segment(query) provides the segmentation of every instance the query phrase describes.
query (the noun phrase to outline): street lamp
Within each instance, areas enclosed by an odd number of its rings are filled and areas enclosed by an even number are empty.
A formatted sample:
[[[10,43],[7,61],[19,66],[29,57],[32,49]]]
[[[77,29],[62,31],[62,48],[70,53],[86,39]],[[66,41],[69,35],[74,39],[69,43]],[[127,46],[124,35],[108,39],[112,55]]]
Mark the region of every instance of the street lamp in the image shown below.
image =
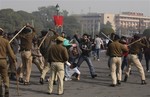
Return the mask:
[[[59,12],[60,8],[58,4],[55,6],[57,13],[58,16],[59,14]]]
[[[60,8],[58,4],[55,6],[57,14],[55,17],[55,21],[58,22],[56,24],[56,28],[55,28],[57,32],[61,32],[63,31],[63,26],[62,28],[63,24],[62,26],[63,17],[60,15],[59,14]],[[61,31],[59,31],[59,30],[60,30]]]

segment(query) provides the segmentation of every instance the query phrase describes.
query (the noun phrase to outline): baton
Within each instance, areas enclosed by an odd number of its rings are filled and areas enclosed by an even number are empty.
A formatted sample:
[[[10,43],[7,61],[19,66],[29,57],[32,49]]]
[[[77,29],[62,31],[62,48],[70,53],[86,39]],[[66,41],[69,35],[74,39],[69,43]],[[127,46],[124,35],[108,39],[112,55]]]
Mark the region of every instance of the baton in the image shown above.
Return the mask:
[[[19,75],[17,71],[17,69],[16,70],[15,74],[16,72],[16,84],[17,92],[18,96],[20,96],[19,89]],[[17,63],[17,61],[15,61],[15,68],[17,68]]]
[[[24,26],[13,38],[8,42],[10,43],[14,40],[19,33],[21,33],[21,31],[27,26]]]
[[[102,32],[101,31],[102,35],[103,35],[112,42],[114,41],[112,40],[106,35]]]
[[[44,37],[41,42],[39,46],[38,47],[39,50],[40,48],[47,36],[48,36],[49,32],[44,36]]]
[[[142,40],[143,39],[147,37],[143,37],[127,45],[130,46],[135,43]]]

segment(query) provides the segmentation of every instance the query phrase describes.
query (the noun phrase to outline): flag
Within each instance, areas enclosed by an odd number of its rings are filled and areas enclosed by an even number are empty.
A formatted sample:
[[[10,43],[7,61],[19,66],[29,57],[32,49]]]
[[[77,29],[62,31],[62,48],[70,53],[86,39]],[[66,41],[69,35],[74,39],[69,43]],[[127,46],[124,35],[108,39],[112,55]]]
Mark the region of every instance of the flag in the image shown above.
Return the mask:
[[[53,15],[55,26],[59,27],[63,26],[63,16],[61,16],[55,15],[54,17]]]

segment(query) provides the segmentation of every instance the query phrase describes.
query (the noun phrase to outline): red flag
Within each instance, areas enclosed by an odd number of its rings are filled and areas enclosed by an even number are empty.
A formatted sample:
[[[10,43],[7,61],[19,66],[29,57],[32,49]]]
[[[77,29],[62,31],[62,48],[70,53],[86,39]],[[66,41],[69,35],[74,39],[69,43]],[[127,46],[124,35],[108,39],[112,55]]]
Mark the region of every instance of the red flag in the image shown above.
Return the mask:
[[[58,27],[63,26],[63,16],[59,16],[55,15],[54,17],[53,15],[55,25]]]

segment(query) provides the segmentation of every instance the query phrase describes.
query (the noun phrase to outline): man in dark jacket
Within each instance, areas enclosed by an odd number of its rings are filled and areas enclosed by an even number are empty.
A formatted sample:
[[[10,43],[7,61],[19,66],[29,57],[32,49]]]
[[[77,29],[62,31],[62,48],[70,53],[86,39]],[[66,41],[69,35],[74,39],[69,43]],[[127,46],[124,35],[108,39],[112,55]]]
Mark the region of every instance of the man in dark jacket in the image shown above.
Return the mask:
[[[80,48],[82,52],[78,60],[77,65],[79,68],[80,66],[81,65],[83,61],[87,61],[86,62],[88,65],[92,79],[93,78],[97,77],[97,74],[95,74],[95,70],[90,57],[91,52],[92,48],[92,46],[91,42],[88,38],[88,35],[86,34],[84,34],[82,40],[77,39],[77,37],[75,37],[79,43]]]

